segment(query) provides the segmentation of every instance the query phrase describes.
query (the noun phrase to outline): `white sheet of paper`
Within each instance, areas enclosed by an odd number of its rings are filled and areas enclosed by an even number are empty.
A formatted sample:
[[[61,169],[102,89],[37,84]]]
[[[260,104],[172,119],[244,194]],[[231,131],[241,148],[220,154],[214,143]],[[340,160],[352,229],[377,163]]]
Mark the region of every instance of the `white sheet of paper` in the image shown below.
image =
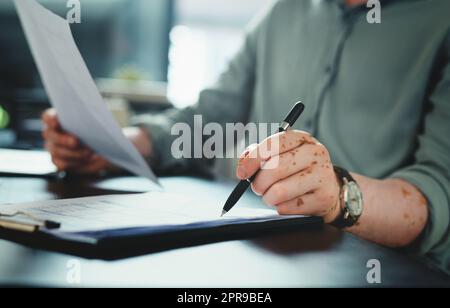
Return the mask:
[[[170,193],[156,191],[142,194],[116,195],[39,202],[19,205],[2,205],[1,210],[2,214],[10,214],[20,210],[42,219],[52,220],[63,224],[60,231],[69,232],[79,232],[141,227],[152,227],[169,226],[176,230],[177,227],[194,223],[207,224],[213,222],[222,221],[227,224],[242,223],[251,219],[260,218],[266,220],[297,218],[300,216],[281,217],[275,210],[267,208],[261,209],[240,207],[234,208],[232,214],[220,219],[221,207],[199,203],[195,199]]]
[[[158,181],[146,162],[129,140],[123,135],[122,131],[105,104],[94,82],[74,41],[68,22],[62,18],[49,11],[34,0],[15,0],[15,4],[30,47],[48,95],[52,104],[56,109],[61,122],[65,130],[77,136],[82,142],[113,163],[137,175],[151,179],[153,188],[158,188]]]
[[[49,175],[57,172],[57,168],[52,162],[51,157],[49,153],[44,151],[11,150],[4,149],[0,149],[0,172],[3,173],[25,175]]]

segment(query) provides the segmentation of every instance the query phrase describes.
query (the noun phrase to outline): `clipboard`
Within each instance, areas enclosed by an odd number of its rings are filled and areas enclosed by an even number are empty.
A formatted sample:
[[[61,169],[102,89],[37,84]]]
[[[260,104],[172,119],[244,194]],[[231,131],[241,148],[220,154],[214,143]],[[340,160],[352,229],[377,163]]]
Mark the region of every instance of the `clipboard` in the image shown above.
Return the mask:
[[[113,260],[178,248],[230,240],[250,238],[309,227],[322,226],[322,218],[299,216],[280,216],[276,211],[262,204],[243,202],[225,218],[220,218],[221,202],[201,201],[193,194],[189,196],[177,193],[154,191],[149,193],[111,195],[4,205],[0,206],[0,222],[6,219],[13,222],[24,223],[30,228],[11,228],[7,225],[0,223],[0,238],[35,248],[63,253],[91,259]]]
[[[32,248],[71,255],[83,258],[111,261],[140,256],[153,253],[226,241],[248,239],[294,231],[323,227],[323,220],[318,217],[302,217],[290,218],[286,217],[275,220],[270,220],[259,218],[235,224],[228,224],[224,222],[215,222],[207,225],[189,224],[175,230],[167,227],[149,227],[117,229],[88,232],[77,232],[73,233],[42,229],[31,233],[22,231],[5,229],[0,227],[0,239],[6,240]]]

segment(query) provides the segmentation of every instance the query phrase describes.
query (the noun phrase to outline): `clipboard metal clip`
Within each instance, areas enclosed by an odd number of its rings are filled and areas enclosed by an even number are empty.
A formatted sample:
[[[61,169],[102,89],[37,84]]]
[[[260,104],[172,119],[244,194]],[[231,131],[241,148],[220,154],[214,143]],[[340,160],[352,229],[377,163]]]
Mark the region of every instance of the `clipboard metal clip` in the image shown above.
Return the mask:
[[[37,217],[31,214],[22,211],[19,211],[9,214],[0,213],[0,228],[18,231],[27,232],[36,232],[44,228],[44,229],[53,230],[58,229],[62,226],[60,223],[48,220],[44,220]],[[18,220],[13,219],[21,216],[25,217],[33,222],[26,222]]]

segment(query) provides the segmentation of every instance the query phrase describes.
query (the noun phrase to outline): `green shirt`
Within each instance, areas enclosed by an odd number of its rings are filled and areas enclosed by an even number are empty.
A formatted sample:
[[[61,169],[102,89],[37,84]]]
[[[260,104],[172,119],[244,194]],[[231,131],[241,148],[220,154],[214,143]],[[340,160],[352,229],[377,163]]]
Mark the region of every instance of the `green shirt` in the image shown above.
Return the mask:
[[[204,122],[232,123],[249,121],[275,123],[280,121],[295,101],[302,100],[308,107],[295,128],[311,132],[329,149],[334,163],[354,172],[379,179],[391,177],[401,178],[417,186],[429,200],[430,220],[420,241],[419,251],[436,265],[450,273],[450,231],[449,227],[450,173],[450,0],[403,0],[381,1],[381,24],[369,24],[366,18],[369,9],[364,6],[348,9],[340,0],[283,0],[277,2],[250,26],[243,46],[216,83],[202,92],[196,106],[181,110],[171,110],[159,116],[141,116],[135,124],[147,127],[153,139],[160,168],[208,166],[208,160],[175,160],[171,154],[172,141],[179,136],[171,136],[171,126],[177,122],[193,123],[193,114],[202,114]]]

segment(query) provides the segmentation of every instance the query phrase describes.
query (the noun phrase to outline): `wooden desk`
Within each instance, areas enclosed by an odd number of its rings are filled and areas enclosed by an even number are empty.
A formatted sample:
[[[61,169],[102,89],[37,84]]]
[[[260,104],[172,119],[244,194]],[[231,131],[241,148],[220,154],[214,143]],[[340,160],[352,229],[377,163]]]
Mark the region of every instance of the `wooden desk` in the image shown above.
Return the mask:
[[[93,261],[74,258],[70,256],[31,249],[5,241],[0,240],[0,285],[53,286],[67,287],[72,286],[67,280],[69,261],[75,261],[81,268],[81,286],[170,287],[332,287],[345,286],[370,287],[365,278],[369,270],[366,266],[368,260],[377,259],[381,262],[382,286],[450,286],[449,277],[429,269],[417,261],[399,253],[367,242],[328,226],[312,230],[301,230],[278,235],[262,234],[256,239],[226,242],[181,249],[113,262]],[[133,178],[116,179],[112,181],[99,183],[95,181],[75,179],[61,182],[32,178],[24,178],[0,177],[0,204],[109,194],[118,192],[108,189],[114,186],[133,189],[139,185]],[[226,198],[230,191],[232,185],[191,178],[176,177],[162,179],[163,183],[168,189],[187,194],[196,193],[203,202],[220,202]],[[259,199],[249,194],[245,197],[258,203]]]

